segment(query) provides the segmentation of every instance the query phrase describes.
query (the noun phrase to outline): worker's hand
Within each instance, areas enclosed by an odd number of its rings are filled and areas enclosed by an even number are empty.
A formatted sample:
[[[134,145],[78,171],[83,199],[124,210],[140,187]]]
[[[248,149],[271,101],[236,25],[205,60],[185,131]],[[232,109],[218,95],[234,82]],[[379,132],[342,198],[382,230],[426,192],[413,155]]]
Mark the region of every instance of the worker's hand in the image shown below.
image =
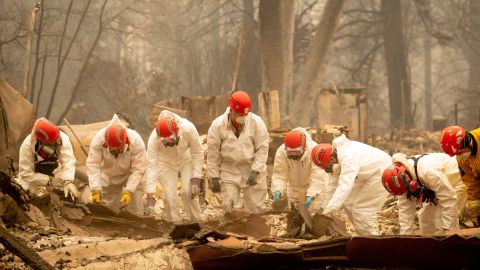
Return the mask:
[[[247,185],[252,186],[256,185],[257,183],[257,179],[256,181],[258,173],[257,171],[251,171],[251,172],[247,181]]]
[[[64,192],[65,198],[67,198],[69,194],[70,195],[72,199],[73,202],[75,198],[78,197],[78,191],[75,185],[74,185],[72,180],[64,180]]]
[[[215,177],[213,178],[211,178],[210,185],[210,189],[211,189],[213,193],[219,193],[221,189],[220,188],[219,178]]]
[[[280,191],[276,191],[273,195],[272,200],[275,201],[279,200],[281,197],[281,193]]]
[[[127,191],[124,191],[122,196],[120,200],[121,206],[121,208],[125,208],[130,204],[132,199],[131,198],[131,192]]]
[[[101,197],[101,191],[92,191],[92,195],[91,198],[93,203],[100,203],[102,202]]]
[[[193,199],[195,197],[201,192],[201,187],[202,179],[200,178],[195,178],[195,177],[190,179],[190,180],[191,198]]]
[[[305,202],[305,207],[308,208],[309,208],[314,199],[314,197],[308,196],[307,195]]]

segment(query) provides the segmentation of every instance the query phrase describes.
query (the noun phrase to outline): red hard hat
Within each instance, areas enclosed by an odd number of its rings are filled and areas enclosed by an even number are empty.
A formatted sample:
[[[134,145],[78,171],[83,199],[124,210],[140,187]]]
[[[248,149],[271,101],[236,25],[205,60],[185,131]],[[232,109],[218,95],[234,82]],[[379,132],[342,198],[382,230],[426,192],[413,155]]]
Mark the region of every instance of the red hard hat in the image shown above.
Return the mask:
[[[284,141],[285,147],[290,148],[296,148],[305,147],[306,143],[306,136],[300,131],[296,130],[292,130],[288,132],[287,133],[284,139]]]
[[[333,152],[333,146],[330,144],[318,144],[312,149],[311,156],[312,161],[315,165],[324,169],[328,168],[331,156]]]
[[[121,125],[117,124],[113,124],[108,127],[105,131],[105,143],[108,148],[120,148],[124,146],[127,142],[127,133],[126,128]]]
[[[236,113],[241,116],[246,115],[250,112],[251,108],[251,103],[249,95],[245,92],[241,91],[235,91],[231,96],[229,100],[229,106],[231,111]]]
[[[175,134],[176,136],[178,133],[178,127],[176,122],[174,119],[166,117],[162,117],[157,121],[156,128],[156,132],[159,137],[169,137]]]
[[[442,148],[445,153],[451,156],[458,154],[461,149],[463,139],[465,138],[466,134],[466,132],[464,128],[457,126],[452,126],[445,128],[442,132],[440,138],[440,143]]]
[[[37,140],[43,143],[49,144],[53,144],[59,140],[60,138],[60,132],[58,128],[51,122],[44,118],[40,118],[35,125],[34,130],[34,134]]]
[[[382,183],[385,189],[390,193],[394,195],[400,195],[404,194],[407,190],[410,181],[406,179],[410,179],[407,172],[405,167],[400,163],[396,162],[392,168],[387,169],[383,172],[382,179]]]

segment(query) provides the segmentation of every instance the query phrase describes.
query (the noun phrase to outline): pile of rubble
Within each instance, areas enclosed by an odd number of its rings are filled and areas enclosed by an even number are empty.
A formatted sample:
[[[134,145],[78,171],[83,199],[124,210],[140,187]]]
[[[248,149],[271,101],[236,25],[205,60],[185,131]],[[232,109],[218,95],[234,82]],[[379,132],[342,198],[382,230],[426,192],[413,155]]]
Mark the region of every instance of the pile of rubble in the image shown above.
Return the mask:
[[[390,154],[401,152],[405,153],[407,156],[417,154],[432,152],[442,152],[439,142],[440,135],[440,131],[428,131],[411,129],[413,130],[396,130],[386,134],[380,135],[371,135],[367,143],[383,150]]]

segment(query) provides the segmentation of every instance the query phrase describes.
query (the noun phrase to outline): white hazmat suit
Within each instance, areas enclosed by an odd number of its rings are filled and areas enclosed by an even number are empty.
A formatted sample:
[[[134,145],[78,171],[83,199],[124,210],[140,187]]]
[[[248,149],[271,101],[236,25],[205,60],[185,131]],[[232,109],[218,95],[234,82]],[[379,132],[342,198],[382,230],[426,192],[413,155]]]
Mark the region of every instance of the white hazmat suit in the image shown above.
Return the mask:
[[[420,179],[424,186],[434,191],[437,202],[436,206],[431,202],[423,204],[418,216],[421,234],[427,234],[442,233],[446,230],[458,229],[458,215],[465,202],[466,197],[465,188],[461,179],[456,158],[443,153],[429,153],[422,156],[416,154],[417,162],[417,171],[418,175],[415,175],[414,159],[408,158],[402,153],[397,153],[392,156],[393,163],[398,162],[404,165],[409,173],[415,179]],[[417,205],[420,203],[416,200],[408,199],[406,194],[398,197],[399,220],[400,226],[400,234],[414,234],[414,229],[413,224]]]
[[[181,176],[181,197],[185,208],[191,219],[195,221],[200,221],[202,220],[199,202],[199,197],[191,198],[190,183],[190,178],[202,178],[202,169],[204,154],[199,135],[193,123],[182,117],[169,111],[165,110],[160,113],[159,118],[164,117],[168,117],[174,119],[177,124],[179,140],[178,145],[171,147],[166,147],[161,143],[155,129],[151,134],[148,141],[147,154],[146,185],[146,193],[154,193],[156,189],[156,184],[159,180],[165,193],[165,198],[164,202],[167,219],[173,222],[177,222],[181,221],[179,209],[179,203],[177,191],[177,182],[179,172]]]
[[[35,151],[35,147],[37,140],[34,134],[32,133],[25,138],[20,148],[19,157],[19,175],[18,182],[25,190],[29,190],[34,193],[37,193],[38,187],[46,186],[49,182],[50,176],[35,171],[35,158],[40,161],[43,159]],[[76,161],[71,143],[69,137],[64,132],[60,131],[61,146],[58,152],[58,166],[54,172],[56,178],[72,181],[74,180]]]
[[[341,135],[333,140],[332,145],[335,150],[336,148],[338,162],[340,166],[340,173],[338,176],[338,184],[331,198],[325,207],[324,214],[328,214],[343,207],[347,215],[353,224],[357,234],[360,236],[379,235],[376,226],[377,214],[383,205],[388,195],[382,184],[381,179],[384,169],[389,168],[392,164],[391,157],[386,153],[381,150],[360,142],[348,140],[345,135]],[[332,179],[336,179],[337,175],[333,175]],[[334,180],[329,184],[336,184]]]
[[[90,189],[93,191],[101,191],[103,202],[115,211],[121,207],[120,201],[123,191],[129,191],[132,195],[132,200],[130,204],[126,209],[132,213],[139,215],[143,215],[143,202],[142,202],[144,182],[144,175],[146,167],[146,154],[144,142],[139,134],[132,129],[126,128],[128,141],[123,152],[116,158],[110,152],[105,145],[105,131],[108,126],[115,124],[123,125],[116,114],[106,128],[99,130],[92,140],[90,146],[89,154],[86,163]]]
[[[282,193],[287,192],[288,199],[290,204],[295,203],[305,203],[303,202],[299,202],[300,197],[299,194],[302,193],[315,199],[320,193],[327,182],[329,177],[325,171],[319,167],[312,164],[310,156],[313,148],[316,144],[311,138],[310,132],[303,128],[296,128],[296,129],[306,135],[306,149],[299,160],[289,159],[285,148],[285,144],[283,144],[277,149],[274,162],[271,189],[273,193],[278,191]]]
[[[267,193],[266,172],[266,162],[268,157],[269,137],[266,126],[261,117],[251,112],[247,114],[245,124],[238,138],[234,134],[234,128],[229,118],[230,108],[227,108],[226,112],[214,120],[209,128],[207,140],[208,145],[207,166],[207,172],[210,178],[220,178],[220,183],[222,202],[222,207],[225,212],[230,212],[233,207],[238,208],[242,206],[240,193],[243,189],[243,198],[245,210],[255,213],[262,212],[265,208],[264,203]],[[253,186],[247,185],[247,179],[252,171],[258,172],[257,180],[257,184]]]

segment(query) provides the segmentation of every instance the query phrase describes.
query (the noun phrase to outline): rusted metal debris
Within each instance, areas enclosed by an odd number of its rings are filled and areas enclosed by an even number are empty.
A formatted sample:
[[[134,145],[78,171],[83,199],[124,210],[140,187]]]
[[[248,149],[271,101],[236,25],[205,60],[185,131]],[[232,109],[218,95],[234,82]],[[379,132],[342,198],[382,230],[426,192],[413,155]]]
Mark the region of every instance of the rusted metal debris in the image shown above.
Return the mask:
[[[118,213],[104,205],[98,204],[90,203],[86,205],[92,214],[87,216],[82,220],[85,225],[90,225],[99,228],[108,228],[110,229],[114,228],[118,231],[122,231],[126,232],[131,231],[133,233],[141,235],[145,237],[159,237],[161,236],[173,228],[173,225],[163,220],[157,220],[152,216],[138,216],[127,211],[122,210]]]
[[[395,268],[456,269],[478,269],[480,262],[478,255],[480,251],[480,229],[476,229],[476,236],[460,236],[456,235],[445,237],[397,236],[387,237],[364,237],[342,238],[331,240],[320,239],[307,241],[303,240],[291,240],[287,242],[247,240],[238,239],[231,237],[226,240],[216,241],[212,243],[192,245],[186,248],[195,269],[238,269],[259,268],[270,269],[311,268],[324,267],[330,265],[348,267],[382,268],[387,269]]]

